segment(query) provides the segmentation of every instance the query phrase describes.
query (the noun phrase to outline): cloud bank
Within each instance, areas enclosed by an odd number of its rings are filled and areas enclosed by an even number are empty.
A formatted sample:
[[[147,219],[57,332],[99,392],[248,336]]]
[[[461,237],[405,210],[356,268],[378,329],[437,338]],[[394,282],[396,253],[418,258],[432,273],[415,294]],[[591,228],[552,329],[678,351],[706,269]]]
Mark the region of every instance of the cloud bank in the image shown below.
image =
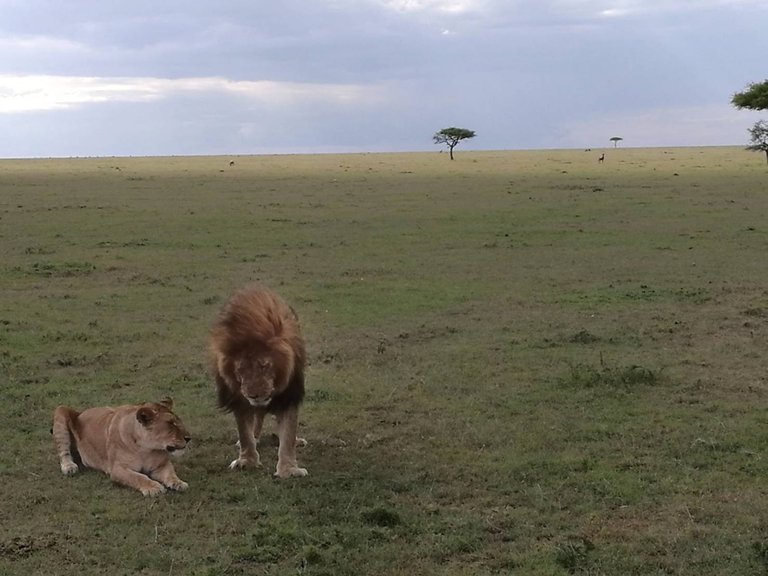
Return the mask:
[[[156,78],[111,78],[37,75],[29,76],[0,75],[0,114],[66,109],[93,103],[146,102],[169,98],[185,93],[193,93],[224,96],[229,95],[271,106],[313,105],[318,102],[350,103],[374,100],[379,94],[379,88],[350,85],[311,84],[265,81],[235,81],[215,77],[170,79]]]

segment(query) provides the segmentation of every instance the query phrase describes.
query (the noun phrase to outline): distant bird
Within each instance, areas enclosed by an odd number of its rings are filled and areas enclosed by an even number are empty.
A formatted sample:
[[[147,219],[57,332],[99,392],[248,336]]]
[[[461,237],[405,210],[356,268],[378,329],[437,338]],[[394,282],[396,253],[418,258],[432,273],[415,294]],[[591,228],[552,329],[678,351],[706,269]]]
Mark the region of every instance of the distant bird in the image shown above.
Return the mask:
[[[235,165],[235,161],[230,161],[229,164],[230,167]]]
[[[603,153],[598,159],[599,163],[603,163],[605,158],[605,154]]]

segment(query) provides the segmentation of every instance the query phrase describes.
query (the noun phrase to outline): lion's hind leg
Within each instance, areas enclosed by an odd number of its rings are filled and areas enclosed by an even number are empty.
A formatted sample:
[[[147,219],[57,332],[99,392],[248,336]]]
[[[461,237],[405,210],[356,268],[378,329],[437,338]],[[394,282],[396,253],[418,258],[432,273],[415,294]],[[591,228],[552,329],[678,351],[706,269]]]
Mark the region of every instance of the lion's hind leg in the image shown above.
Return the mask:
[[[54,442],[60,462],[61,472],[66,475],[72,475],[78,471],[78,466],[73,459],[72,450],[72,446],[74,439],[72,431],[74,427],[74,423],[79,415],[77,411],[67,406],[58,406],[54,412],[52,431]]]

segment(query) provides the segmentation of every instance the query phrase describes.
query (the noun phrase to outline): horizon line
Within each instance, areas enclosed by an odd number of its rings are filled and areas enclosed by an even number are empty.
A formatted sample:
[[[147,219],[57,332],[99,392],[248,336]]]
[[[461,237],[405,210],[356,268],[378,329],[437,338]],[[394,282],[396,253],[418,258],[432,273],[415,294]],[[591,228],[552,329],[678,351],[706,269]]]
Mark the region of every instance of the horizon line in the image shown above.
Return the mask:
[[[326,151],[304,152],[243,152],[223,153],[149,154],[84,155],[62,156],[55,155],[27,156],[14,156],[0,157],[0,161],[45,160],[87,160],[110,159],[188,158],[234,158],[257,157],[294,156],[395,155],[406,154],[439,154],[445,151],[441,150],[414,150],[392,151],[373,150],[369,151]],[[455,153],[458,159],[464,155],[475,153],[505,152],[509,153],[522,152],[571,151],[636,150],[705,148],[732,148],[743,147],[746,151],[746,144],[700,144],[698,145],[687,145],[621,146],[573,147],[529,148],[512,148],[459,150]]]

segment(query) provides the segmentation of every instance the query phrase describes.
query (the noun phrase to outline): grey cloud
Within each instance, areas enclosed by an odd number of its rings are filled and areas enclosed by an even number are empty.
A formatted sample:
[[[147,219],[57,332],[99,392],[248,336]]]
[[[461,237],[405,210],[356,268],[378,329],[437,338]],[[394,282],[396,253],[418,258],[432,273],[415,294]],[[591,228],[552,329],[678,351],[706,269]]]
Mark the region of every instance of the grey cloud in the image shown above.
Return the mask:
[[[764,76],[762,57],[768,45],[763,29],[768,9],[755,1],[595,0],[475,0],[462,12],[444,11],[434,2],[397,10],[378,0],[287,0],[276,2],[188,0],[116,2],[72,0],[0,0],[0,74],[44,74],[98,78],[131,77],[165,79],[223,78],[229,81],[265,81],[316,84],[346,84],[368,88],[387,87],[384,97],[355,103],[287,101],[271,106],[224,92],[168,94],[154,102],[102,102],[59,112],[27,113],[24,119],[0,115],[0,129],[19,136],[0,146],[0,156],[33,149],[66,153],[194,153],[338,149],[431,149],[430,135],[445,124],[465,125],[479,133],[472,145],[490,148],[553,147],[587,139],[588,121],[601,131],[600,117],[629,123],[647,111],[669,123],[674,116],[657,111],[718,106],[727,111],[730,93]],[[115,133],[103,134],[97,125],[106,121]],[[712,132],[699,130],[697,138],[713,138]],[[722,129],[723,138],[732,139],[734,131]]]

